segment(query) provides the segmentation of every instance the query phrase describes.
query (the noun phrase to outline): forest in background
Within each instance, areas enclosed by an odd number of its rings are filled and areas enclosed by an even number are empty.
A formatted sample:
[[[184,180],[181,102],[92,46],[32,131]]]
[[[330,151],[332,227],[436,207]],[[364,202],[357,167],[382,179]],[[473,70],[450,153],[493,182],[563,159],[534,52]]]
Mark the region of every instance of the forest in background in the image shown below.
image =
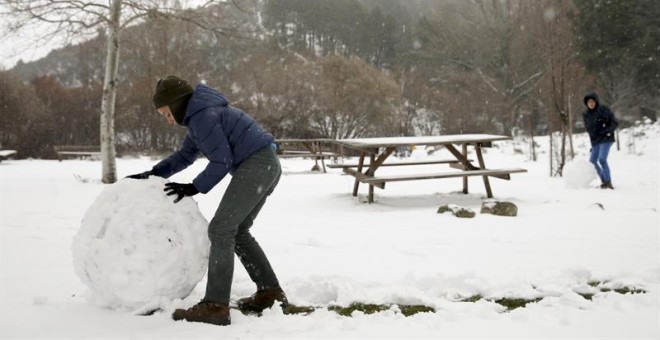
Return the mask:
[[[322,1],[296,0],[238,0],[223,2],[200,14],[211,20],[223,21],[228,29],[222,34],[206,31],[193,24],[154,16],[123,32],[116,117],[116,145],[122,152],[163,152],[177,147],[184,129],[171,129],[155,111],[150,100],[157,79],[174,73],[194,83],[202,81],[226,94],[233,104],[249,113],[278,138],[338,138],[478,133],[538,135],[553,132],[567,133],[580,125],[584,93],[597,90],[603,103],[612,108],[624,126],[646,115],[654,120],[660,104],[660,23],[660,8],[654,0],[441,0],[344,0]],[[20,150],[20,157],[54,158],[52,145],[98,145],[101,93],[104,70],[106,32],[101,30],[90,40],[53,51],[45,58],[0,72],[0,147]]]

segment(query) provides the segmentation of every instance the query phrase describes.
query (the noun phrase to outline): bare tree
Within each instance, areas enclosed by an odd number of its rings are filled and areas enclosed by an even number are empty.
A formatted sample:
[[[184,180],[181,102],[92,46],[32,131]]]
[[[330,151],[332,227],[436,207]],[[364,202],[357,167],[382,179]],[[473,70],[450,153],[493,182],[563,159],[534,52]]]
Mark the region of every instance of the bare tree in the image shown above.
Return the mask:
[[[370,66],[358,58],[344,58],[335,55],[321,60],[321,91],[318,98],[321,109],[312,118],[310,123],[313,128],[332,138],[350,138],[380,135],[396,135],[398,131],[397,122],[401,119],[399,109],[400,93],[397,85],[394,80],[381,71]]]
[[[223,6],[216,1],[206,1],[195,10],[183,10],[180,1],[134,0],[81,1],[75,0],[4,0],[16,18],[9,25],[10,30],[17,33],[38,22],[47,24],[48,31],[44,33],[43,38],[48,39],[63,35],[70,41],[82,39],[96,33],[99,27],[103,27],[107,32],[107,51],[101,108],[100,139],[102,158],[102,182],[107,183],[114,183],[117,179],[115,159],[116,155],[114,125],[115,103],[119,81],[118,72],[120,58],[121,32],[129,26],[142,22],[148,18],[161,17],[189,22],[203,29],[219,34],[236,33],[235,29],[220,26],[220,21],[209,19],[204,12],[213,5]]]
[[[290,54],[276,48],[266,48],[262,47],[255,50],[231,71],[235,85],[232,85],[234,104],[246,110],[257,117],[265,126],[279,138],[311,138],[315,137],[338,138],[364,137],[378,135],[399,135],[397,127],[403,119],[400,114],[400,95],[399,88],[394,80],[383,71],[372,66],[358,58],[346,58],[338,55],[319,57],[311,53],[305,55],[298,53]]]
[[[439,91],[451,99],[461,97],[459,107],[465,103],[470,106],[452,108],[450,112],[456,116],[450,117],[452,121],[468,122],[466,113],[477,114],[479,118],[472,121],[478,125],[463,125],[457,129],[487,129],[509,134],[516,125],[520,125],[519,118],[521,107],[536,90],[544,71],[543,65],[538,62],[539,53],[538,42],[530,38],[528,31],[535,22],[529,20],[529,16],[537,6],[535,2],[512,0],[491,1],[479,0],[451,0],[434,3],[432,12],[427,15],[421,26],[422,40],[419,55],[428,65],[430,60],[435,66],[429,70],[436,80]]]
[[[550,125],[551,129],[550,133],[559,131],[559,139],[554,141],[560,144],[550,155],[550,173],[554,176],[562,176],[564,166],[567,160],[567,146],[572,144],[571,136],[573,120],[569,102],[575,98],[581,83],[585,76],[583,68],[577,59],[578,51],[575,42],[575,32],[569,16],[574,9],[571,0],[546,0],[540,9],[544,12],[535,15],[543,19],[539,38],[542,42],[542,47],[544,52],[548,70],[545,75],[542,89],[546,94],[543,98],[547,105]]]

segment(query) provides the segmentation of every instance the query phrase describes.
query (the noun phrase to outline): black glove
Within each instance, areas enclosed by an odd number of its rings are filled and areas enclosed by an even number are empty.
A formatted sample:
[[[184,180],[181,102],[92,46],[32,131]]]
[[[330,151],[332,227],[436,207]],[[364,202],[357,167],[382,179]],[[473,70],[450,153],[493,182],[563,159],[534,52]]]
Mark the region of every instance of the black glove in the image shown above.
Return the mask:
[[[149,176],[154,175],[153,171],[151,170],[140,173],[128,176],[125,178],[138,179],[147,179]]]
[[[167,196],[173,195],[177,195],[177,197],[174,201],[175,204],[180,201],[183,197],[188,196],[192,196],[198,194],[199,192],[193,184],[183,184],[177,183],[171,182],[173,183],[166,183],[164,191],[167,192]]]

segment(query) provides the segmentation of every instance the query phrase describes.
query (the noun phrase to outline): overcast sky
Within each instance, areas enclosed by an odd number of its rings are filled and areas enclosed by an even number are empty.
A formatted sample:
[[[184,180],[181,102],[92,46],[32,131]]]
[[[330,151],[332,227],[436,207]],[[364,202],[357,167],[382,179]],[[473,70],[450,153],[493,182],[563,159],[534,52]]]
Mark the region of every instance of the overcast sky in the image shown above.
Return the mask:
[[[19,35],[9,35],[8,30],[6,26],[10,18],[7,16],[8,8],[1,0],[0,2],[0,68],[6,69],[10,69],[21,59],[26,62],[36,60],[46,56],[54,48],[62,47],[65,42],[61,39],[50,39],[46,41],[38,41],[39,34],[45,31],[37,27],[31,27],[31,29],[22,31]]]
[[[21,32],[20,36],[11,36],[7,34],[7,29],[6,25],[13,16],[8,16],[8,9],[4,1],[0,0],[0,69],[10,69],[21,59],[25,62],[37,60],[46,56],[51,50],[63,47],[68,43],[65,39],[56,37],[44,41],[39,39],[47,29],[35,26]],[[184,0],[180,2],[183,7],[196,7],[208,1],[206,0]]]
[[[21,59],[25,62],[37,60],[47,55],[54,48],[62,47],[63,42],[59,42],[55,39],[52,39],[46,42],[37,43],[38,34],[34,32],[29,33],[25,32],[20,35],[20,37],[8,37],[3,34],[0,37],[0,46],[3,46],[0,50],[0,68],[4,68],[6,70],[12,68]]]

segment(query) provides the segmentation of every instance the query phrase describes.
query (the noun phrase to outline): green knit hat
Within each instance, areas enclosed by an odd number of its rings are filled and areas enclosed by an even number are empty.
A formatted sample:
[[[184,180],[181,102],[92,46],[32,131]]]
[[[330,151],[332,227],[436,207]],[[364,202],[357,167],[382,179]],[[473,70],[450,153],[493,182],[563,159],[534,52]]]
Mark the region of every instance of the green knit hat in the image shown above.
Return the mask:
[[[161,107],[173,104],[182,98],[193,93],[193,88],[184,80],[176,76],[168,76],[158,81],[153,99],[154,107],[157,109]]]

